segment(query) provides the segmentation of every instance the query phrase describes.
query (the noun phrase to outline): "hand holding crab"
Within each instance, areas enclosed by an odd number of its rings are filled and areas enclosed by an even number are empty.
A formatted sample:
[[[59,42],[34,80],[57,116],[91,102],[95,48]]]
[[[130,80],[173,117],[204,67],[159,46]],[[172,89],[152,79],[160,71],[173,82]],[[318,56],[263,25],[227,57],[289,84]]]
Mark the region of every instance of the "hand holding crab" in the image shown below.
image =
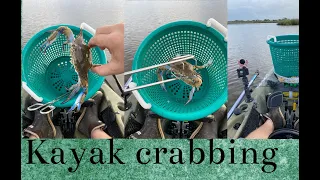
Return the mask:
[[[58,36],[62,34],[66,36],[67,40],[63,44],[63,50],[65,49],[64,46],[68,44],[70,45],[70,53],[71,59],[70,61],[74,68],[78,76],[78,83],[73,85],[67,90],[71,91],[71,92],[67,99],[61,103],[63,104],[67,102],[74,96],[79,92],[80,92],[76,99],[76,100],[72,107],[68,111],[68,113],[76,109],[77,112],[80,111],[81,106],[85,99],[86,95],[88,91],[88,71],[94,66],[92,63],[92,55],[89,46],[85,44],[83,36],[83,32],[81,28],[79,33],[75,39],[74,35],[71,29],[65,26],[61,26],[53,31],[52,30],[50,35],[47,40],[40,48],[45,52],[47,48],[51,46]]]
[[[106,64],[99,66],[94,66],[91,70],[101,76],[105,76],[110,75],[119,74],[124,72],[124,23],[119,23],[121,24],[117,24],[109,26],[105,26],[98,28],[97,29],[95,34],[93,38],[92,37],[88,43],[89,48],[97,46],[103,50],[107,48],[111,55],[111,61]]]

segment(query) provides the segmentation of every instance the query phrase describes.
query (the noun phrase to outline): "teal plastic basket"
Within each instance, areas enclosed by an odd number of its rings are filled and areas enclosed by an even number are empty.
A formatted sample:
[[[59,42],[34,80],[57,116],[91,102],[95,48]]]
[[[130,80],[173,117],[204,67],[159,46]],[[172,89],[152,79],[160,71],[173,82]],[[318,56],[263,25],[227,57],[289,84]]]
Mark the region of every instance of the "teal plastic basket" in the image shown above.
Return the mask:
[[[273,63],[274,68],[274,72],[279,75],[282,76],[289,78],[292,77],[298,77],[299,75],[299,35],[295,35],[293,34],[291,35],[282,35],[273,37],[267,40],[267,42],[269,45]]]
[[[165,25],[158,28],[147,36],[140,45],[134,57],[133,64],[133,70],[158,64],[167,62],[178,55],[185,55],[190,54],[195,56],[199,66],[213,59],[213,64],[203,69],[196,71],[201,74],[203,81],[199,91],[195,92],[192,100],[186,106],[190,91],[192,87],[180,80],[176,80],[164,84],[168,92],[163,91],[160,85],[151,86],[146,88],[140,89],[138,91],[145,102],[152,105],[150,110],[161,116],[170,120],[185,121],[190,121],[200,119],[213,113],[221,107],[227,101],[227,45],[222,34],[212,27],[208,27],[204,24],[192,21],[177,21]],[[156,73],[157,68],[137,73],[132,76],[133,81],[139,86],[159,81]],[[194,65],[194,60],[187,60]]]
[[[47,39],[50,34],[48,31],[57,29],[60,26],[67,26],[72,30],[75,36],[79,35],[80,28],[72,25],[64,24],[60,24],[45,28],[33,36],[27,43],[22,52],[22,81],[26,82],[27,86],[38,96],[43,98],[43,103],[50,102],[59,96],[65,93],[67,89],[78,82],[78,76],[70,61],[70,45],[65,46],[65,50],[62,49],[63,42],[67,40],[64,35],[60,35],[52,45],[47,49],[45,54],[41,51],[40,47]],[[99,89],[104,81],[104,77],[98,75],[90,71],[88,72],[89,82],[88,93],[85,99],[86,101],[95,94]],[[93,64],[106,64],[107,62],[105,52],[97,47],[91,49]],[[60,107],[68,107],[72,106],[76,99],[77,95],[75,95],[71,100],[64,104],[60,103],[66,99],[55,102],[53,106]],[[92,38],[92,34],[85,30],[83,30],[83,36],[86,44]]]

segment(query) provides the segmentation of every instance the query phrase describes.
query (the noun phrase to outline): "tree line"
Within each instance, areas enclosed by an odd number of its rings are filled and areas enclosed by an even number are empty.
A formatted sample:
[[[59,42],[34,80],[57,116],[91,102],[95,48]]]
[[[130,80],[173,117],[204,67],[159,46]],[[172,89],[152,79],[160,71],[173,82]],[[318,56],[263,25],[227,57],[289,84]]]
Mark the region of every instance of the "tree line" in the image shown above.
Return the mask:
[[[283,18],[281,19],[272,19],[274,20],[269,19],[257,20],[259,19],[255,20],[240,20],[228,21],[228,24],[233,24],[250,23],[277,23],[277,25],[299,25],[299,19],[293,19]]]

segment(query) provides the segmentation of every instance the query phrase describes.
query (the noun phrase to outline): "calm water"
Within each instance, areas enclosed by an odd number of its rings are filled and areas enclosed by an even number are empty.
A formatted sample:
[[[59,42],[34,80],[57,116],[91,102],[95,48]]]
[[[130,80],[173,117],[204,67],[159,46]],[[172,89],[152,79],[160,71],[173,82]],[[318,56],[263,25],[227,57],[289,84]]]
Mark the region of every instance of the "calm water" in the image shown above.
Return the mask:
[[[270,24],[264,23],[259,24],[229,24],[228,28],[228,82],[229,95],[228,96],[228,107],[231,108],[231,107],[243,90],[242,80],[238,79],[236,70],[238,67],[237,63],[239,59],[247,59],[249,62],[248,66],[250,75],[248,77],[249,81],[252,77],[252,76],[256,70],[259,70],[260,74],[256,80],[254,81],[253,88],[257,86],[260,80],[262,80],[265,75],[269,70],[273,68],[271,56],[268,44],[266,42],[268,34],[270,35],[299,34],[299,26],[279,26],[274,23]]]
[[[22,41],[21,43],[23,48],[29,39],[36,33],[44,28],[52,25],[61,24],[69,24],[74,25],[79,27],[82,22],[86,22],[89,25],[95,29],[101,26],[109,24],[113,24],[121,22],[124,18],[123,7],[124,0],[112,0],[114,1],[106,0],[44,0],[22,0]]]
[[[202,0],[198,1],[127,1],[124,6],[125,16],[125,71],[130,71],[132,67],[132,62],[134,55],[140,44],[147,35],[159,27],[166,24],[174,21],[183,20],[191,20],[200,22],[205,24],[209,18],[214,18],[226,27],[227,23],[227,1],[223,0],[215,0],[205,1]],[[126,80],[130,77],[128,76],[124,79]]]

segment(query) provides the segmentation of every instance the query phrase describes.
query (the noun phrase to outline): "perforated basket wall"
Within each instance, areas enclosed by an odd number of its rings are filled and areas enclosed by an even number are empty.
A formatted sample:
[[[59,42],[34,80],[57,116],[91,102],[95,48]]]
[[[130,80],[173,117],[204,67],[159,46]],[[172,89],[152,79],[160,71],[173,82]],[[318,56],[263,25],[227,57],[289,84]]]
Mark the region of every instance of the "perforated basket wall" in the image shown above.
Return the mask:
[[[273,38],[272,38],[266,41],[269,45],[273,63],[275,73],[282,76],[290,78],[291,77],[295,77],[299,76],[299,35],[283,35],[279,36],[276,36],[276,41],[275,43]]]
[[[145,101],[152,104],[151,110],[159,115],[168,119],[181,121],[188,120],[196,120],[205,117],[219,109],[227,101],[227,44],[221,34],[213,28],[197,22],[191,21],[180,21],[167,24],[157,29],[147,36],[138,48],[133,61],[133,69],[138,69],[149,66],[166,62],[178,55],[185,55],[190,54],[195,56],[199,66],[209,61],[209,59],[213,59],[213,64],[205,69],[198,70],[202,77],[203,81],[199,91],[195,92],[192,101],[185,105],[188,100],[189,94],[192,87],[180,80],[173,81],[165,84],[167,92],[163,91],[160,85],[153,86],[138,90]],[[133,80],[138,86],[158,81],[156,73],[157,69],[151,69],[133,75]],[[187,60],[194,65],[194,60]]]
[[[60,35],[52,45],[44,53],[40,50],[40,46],[44,43],[50,34],[48,31],[57,29],[60,26],[68,26],[73,32],[76,37],[79,33],[81,28],[71,25],[62,24],[49,27],[42,30],[33,36],[27,43],[22,52],[22,80],[26,82],[28,87],[41,98],[42,96],[44,104],[56,98],[67,91],[65,90],[72,85],[77,83],[78,77],[70,61],[70,56],[69,45],[65,46],[65,50],[62,49],[62,44],[66,41],[66,37],[64,35]],[[90,71],[88,72],[89,82],[88,93],[86,97],[86,100],[94,95],[101,86],[104,80],[104,78]],[[93,64],[103,64],[107,63],[105,53],[97,47],[91,49]],[[65,99],[63,99],[53,104],[57,107],[71,107],[77,96],[76,94],[68,103],[60,104]],[[84,29],[83,33],[85,44],[89,41],[92,35]]]

